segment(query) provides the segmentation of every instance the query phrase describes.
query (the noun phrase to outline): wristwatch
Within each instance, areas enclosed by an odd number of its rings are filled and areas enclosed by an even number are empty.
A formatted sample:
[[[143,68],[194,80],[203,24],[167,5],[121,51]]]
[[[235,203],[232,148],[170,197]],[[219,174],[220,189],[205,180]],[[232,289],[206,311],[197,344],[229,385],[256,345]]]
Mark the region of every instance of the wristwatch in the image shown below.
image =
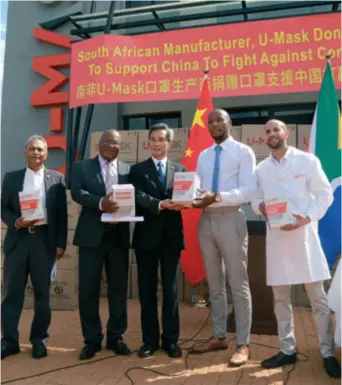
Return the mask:
[[[222,197],[220,193],[215,193],[214,197],[214,201],[216,202],[220,202],[222,199]]]

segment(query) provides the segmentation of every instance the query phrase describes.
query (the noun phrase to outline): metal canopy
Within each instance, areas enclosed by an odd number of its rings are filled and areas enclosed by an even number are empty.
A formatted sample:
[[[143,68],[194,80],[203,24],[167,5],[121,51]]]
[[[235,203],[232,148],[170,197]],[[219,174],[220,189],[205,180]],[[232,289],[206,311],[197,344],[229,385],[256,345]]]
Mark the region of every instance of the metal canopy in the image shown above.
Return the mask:
[[[341,2],[335,0],[313,1],[257,1],[253,0],[239,1],[235,0],[227,1],[210,1],[177,1],[160,5],[155,5],[131,8],[115,11],[111,20],[110,30],[120,34],[135,35],[139,34],[190,28],[204,26],[270,19],[328,13],[339,12]],[[76,28],[71,30],[71,35],[82,37],[88,37],[103,33],[108,16],[108,12],[84,14],[69,17]]]

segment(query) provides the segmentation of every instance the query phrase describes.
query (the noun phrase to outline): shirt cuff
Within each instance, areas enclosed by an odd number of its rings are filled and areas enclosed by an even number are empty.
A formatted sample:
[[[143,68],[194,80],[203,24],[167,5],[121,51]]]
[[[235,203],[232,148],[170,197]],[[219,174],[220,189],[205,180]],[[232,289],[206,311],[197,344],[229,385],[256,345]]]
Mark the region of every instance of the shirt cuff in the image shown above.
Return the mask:
[[[103,198],[101,198],[99,202],[99,210],[102,211],[103,211],[102,208],[102,202]]]

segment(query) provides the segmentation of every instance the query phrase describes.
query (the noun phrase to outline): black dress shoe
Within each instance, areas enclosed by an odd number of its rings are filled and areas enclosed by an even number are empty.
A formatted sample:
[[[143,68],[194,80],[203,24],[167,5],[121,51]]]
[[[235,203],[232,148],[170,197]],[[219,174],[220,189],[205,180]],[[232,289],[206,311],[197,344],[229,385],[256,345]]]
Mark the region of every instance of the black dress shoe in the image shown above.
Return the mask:
[[[93,358],[97,352],[101,351],[101,347],[100,345],[90,344],[86,344],[82,349],[79,358],[81,359],[79,360],[84,360]]]
[[[36,359],[39,359],[47,356],[47,351],[46,347],[43,342],[37,342],[32,345],[32,357]]]
[[[341,366],[340,364],[335,357],[331,356],[323,359],[324,365],[325,370],[328,375],[333,378],[341,378]]]
[[[1,347],[1,360],[7,357],[8,356],[18,354],[20,351],[20,347],[15,345],[10,345],[3,341],[2,340]]]
[[[295,353],[291,355],[287,355],[281,352],[274,356],[261,362],[261,365],[266,369],[268,369],[280,367],[285,365],[294,364],[297,362],[297,354]]]
[[[171,344],[167,345],[162,345],[162,349],[167,353],[170,358],[180,358],[182,355],[182,351],[178,345],[174,344]]]
[[[131,354],[131,352],[127,345],[123,341],[122,339],[118,339],[113,341],[108,341],[106,347],[108,350],[112,350],[115,354],[120,355],[127,356]]]
[[[152,347],[146,344],[142,345],[144,346],[141,346],[138,352],[138,356],[141,358],[144,358],[151,357],[155,351],[159,349],[159,347],[155,348]]]

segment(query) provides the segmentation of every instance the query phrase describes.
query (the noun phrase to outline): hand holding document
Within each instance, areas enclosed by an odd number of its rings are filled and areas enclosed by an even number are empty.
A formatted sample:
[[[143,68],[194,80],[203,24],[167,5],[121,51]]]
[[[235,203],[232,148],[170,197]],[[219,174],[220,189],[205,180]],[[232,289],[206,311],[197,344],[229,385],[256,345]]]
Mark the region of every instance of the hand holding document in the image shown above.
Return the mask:
[[[54,281],[56,277],[57,269],[57,261],[55,261],[52,268],[50,278],[51,281]]]
[[[43,206],[42,206],[40,190],[33,190],[28,192],[19,192],[19,197],[21,213],[23,220],[25,221],[46,220],[45,216]]]
[[[111,197],[112,201],[117,204],[118,208],[115,212],[111,213],[103,213],[101,216],[101,221],[107,223],[130,222],[139,222],[144,220],[144,217],[135,217],[135,190],[133,185],[129,184],[122,185],[113,185],[111,189],[112,194]]]

